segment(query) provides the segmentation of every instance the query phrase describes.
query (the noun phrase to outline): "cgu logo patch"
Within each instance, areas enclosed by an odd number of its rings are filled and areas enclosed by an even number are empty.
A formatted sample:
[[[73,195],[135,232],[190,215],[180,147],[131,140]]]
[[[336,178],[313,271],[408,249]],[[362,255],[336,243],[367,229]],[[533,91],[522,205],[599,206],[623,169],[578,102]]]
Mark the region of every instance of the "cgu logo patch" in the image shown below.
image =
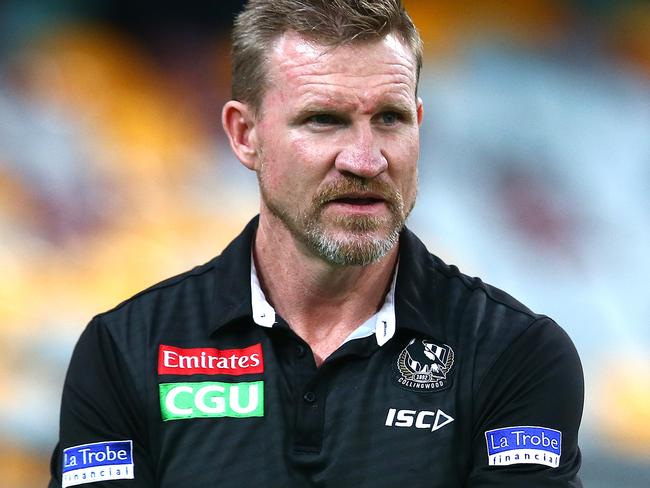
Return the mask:
[[[221,350],[213,348],[180,348],[161,344],[159,348],[158,367],[158,374],[188,375],[201,374],[214,375],[218,374],[231,375],[256,374],[263,373],[264,369],[262,349],[261,344],[257,344],[241,349],[227,349]]]
[[[397,370],[396,381],[403,388],[414,391],[427,392],[438,391],[447,388],[450,382],[448,376],[454,364],[454,353],[451,347],[445,344],[440,345],[427,340],[417,339],[412,339],[406,347],[402,350],[397,359],[396,370]]]
[[[164,383],[159,385],[160,404],[163,421],[196,418],[233,417],[237,418],[260,417],[264,416],[264,381],[229,383],[215,382],[192,382]]]

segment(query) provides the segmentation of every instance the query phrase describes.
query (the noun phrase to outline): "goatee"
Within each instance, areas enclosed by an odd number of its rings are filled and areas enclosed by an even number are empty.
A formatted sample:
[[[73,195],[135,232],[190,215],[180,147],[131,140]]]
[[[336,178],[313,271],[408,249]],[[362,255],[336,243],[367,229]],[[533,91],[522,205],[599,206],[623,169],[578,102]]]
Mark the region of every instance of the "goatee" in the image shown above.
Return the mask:
[[[366,179],[352,176],[346,176],[320,190],[306,209],[302,211],[296,211],[282,201],[272,198],[266,188],[262,174],[259,178],[262,199],[267,207],[286,227],[295,237],[318,256],[330,264],[338,266],[363,266],[376,262],[386,255],[398,242],[400,233],[413,206],[405,207],[403,198],[399,191],[383,181]],[[389,212],[388,217],[382,217],[363,215],[341,215],[325,220],[324,211],[329,203],[347,195],[370,193],[379,197],[387,205]]]

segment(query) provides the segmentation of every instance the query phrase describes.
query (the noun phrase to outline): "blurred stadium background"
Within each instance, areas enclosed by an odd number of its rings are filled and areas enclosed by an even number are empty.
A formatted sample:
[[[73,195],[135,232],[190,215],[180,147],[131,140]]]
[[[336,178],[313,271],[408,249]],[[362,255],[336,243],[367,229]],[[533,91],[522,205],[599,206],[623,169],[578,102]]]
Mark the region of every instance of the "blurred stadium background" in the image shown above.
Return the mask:
[[[626,0],[411,1],[406,2],[425,39],[426,60],[420,88],[425,104],[420,196],[410,224],[441,257],[517,296],[535,310],[552,315],[572,336],[584,362],[587,393],[581,440],[584,457],[583,479],[588,487],[650,487],[650,115],[650,2]],[[146,286],[215,256],[257,210],[256,181],[232,157],[220,127],[220,106],[229,97],[228,31],[240,1],[172,2],[6,0],[0,3],[0,408],[0,486],[29,488],[46,485],[49,453],[56,441],[60,393],[67,363],[77,337],[88,320]]]

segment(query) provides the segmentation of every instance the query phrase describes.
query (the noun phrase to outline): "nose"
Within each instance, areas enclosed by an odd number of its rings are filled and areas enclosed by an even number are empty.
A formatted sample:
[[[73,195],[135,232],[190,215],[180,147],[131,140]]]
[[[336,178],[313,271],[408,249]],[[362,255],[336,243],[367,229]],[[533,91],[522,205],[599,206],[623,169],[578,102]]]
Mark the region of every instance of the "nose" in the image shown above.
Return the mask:
[[[335,160],[335,166],[338,171],[342,173],[352,174],[356,176],[368,179],[374,178],[388,169],[388,162],[382,151],[377,139],[373,134],[371,127],[357,127],[351,132],[349,140],[338,153]]]

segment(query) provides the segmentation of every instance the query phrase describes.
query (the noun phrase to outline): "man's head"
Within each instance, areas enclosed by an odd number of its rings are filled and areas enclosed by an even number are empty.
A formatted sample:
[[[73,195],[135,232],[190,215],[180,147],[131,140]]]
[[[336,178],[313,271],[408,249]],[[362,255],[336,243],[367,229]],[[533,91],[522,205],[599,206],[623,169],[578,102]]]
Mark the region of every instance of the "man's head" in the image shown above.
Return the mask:
[[[399,0],[249,0],[245,8],[236,18],[232,35],[232,99],[246,103],[258,112],[267,87],[267,75],[269,55],[276,40],[290,30],[316,43],[332,48],[359,41],[379,40],[394,32],[412,53],[416,64],[416,80],[418,79],[422,61],[422,43],[416,28]]]
[[[234,67],[249,72],[243,79],[248,87],[223,107],[223,123],[234,151],[243,164],[257,173],[262,196],[261,222],[273,227],[276,238],[284,236],[306,252],[334,265],[365,265],[376,261],[395,248],[399,233],[414,203],[417,189],[417,162],[419,151],[419,124],[422,118],[422,105],[416,94],[420,60],[418,35],[405,36],[413,27],[398,1],[334,0],[254,0],[238,20],[239,44],[244,30],[262,30],[266,36],[249,34],[246,43],[254,38],[265,44],[246,48],[257,52],[257,66]],[[283,14],[274,20],[275,29],[250,26],[254,15],[262,23],[261,12]],[[251,83],[257,75],[262,81]],[[392,16],[385,13],[392,6]],[[408,21],[409,30],[402,24]],[[235,65],[244,61],[235,59]]]

